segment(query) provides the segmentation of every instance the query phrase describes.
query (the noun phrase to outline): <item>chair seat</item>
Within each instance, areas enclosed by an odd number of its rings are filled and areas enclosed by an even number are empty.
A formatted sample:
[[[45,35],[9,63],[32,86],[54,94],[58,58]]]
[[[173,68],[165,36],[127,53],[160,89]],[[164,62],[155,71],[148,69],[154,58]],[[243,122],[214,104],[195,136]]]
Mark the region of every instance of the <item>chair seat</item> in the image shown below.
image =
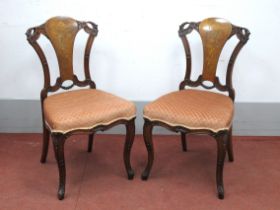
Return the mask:
[[[128,120],[134,118],[136,114],[136,109],[133,103],[111,94],[100,90],[92,89],[83,89],[81,90],[70,91],[63,93],[56,94],[48,97],[44,100],[44,111],[45,121],[48,126],[52,132],[66,133],[73,130],[82,129],[90,129],[95,127],[99,125],[107,125],[115,121],[123,119]]]
[[[144,111],[144,117],[152,121],[158,121],[163,122],[171,126],[180,126],[184,127],[188,129],[203,129],[210,130],[214,132],[217,132],[221,130],[228,130],[231,126],[233,116],[234,106],[232,101],[229,97],[222,94],[212,92],[208,91],[194,90],[190,89],[191,90],[183,90],[170,93],[163,96],[159,98],[153,102],[145,106]]]

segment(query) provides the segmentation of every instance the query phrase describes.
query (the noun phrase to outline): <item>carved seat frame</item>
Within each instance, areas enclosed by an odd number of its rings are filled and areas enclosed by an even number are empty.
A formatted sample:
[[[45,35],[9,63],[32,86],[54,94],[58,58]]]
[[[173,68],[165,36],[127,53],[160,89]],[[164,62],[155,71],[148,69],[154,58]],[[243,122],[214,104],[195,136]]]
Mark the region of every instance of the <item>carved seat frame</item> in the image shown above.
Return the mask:
[[[181,133],[181,142],[183,151],[187,151],[187,145],[186,134],[204,134],[209,135],[215,138],[217,143],[217,156],[216,177],[216,181],[218,196],[222,200],[224,197],[223,172],[224,160],[227,151],[228,155],[229,161],[234,161],[234,158],[232,144],[232,127],[228,130],[221,130],[217,132],[213,132],[212,130],[204,129],[189,129],[185,127],[177,126],[172,126],[164,122],[151,120],[144,117],[144,123],[143,132],[145,144],[148,152],[148,160],[147,165],[142,174],[142,180],[147,180],[149,176],[154,160],[154,150],[152,138],[152,131],[154,126],[161,126],[171,131]],[[248,41],[250,33],[248,29],[232,25],[232,30],[227,40],[229,40],[232,36],[236,35],[239,41],[232,53],[228,64],[226,76],[226,85],[221,84],[217,75],[212,82],[213,86],[206,86],[203,82],[208,80],[204,78],[205,69],[203,70],[203,74],[198,77],[196,81],[191,81],[191,63],[192,61],[190,47],[187,37],[192,31],[197,31],[200,35],[199,28],[200,22],[185,22],[179,26],[179,36],[182,40],[185,52],[186,62],[186,71],[184,80],[179,84],[179,90],[184,90],[186,86],[191,87],[198,87],[200,86],[206,89],[211,89],[216,88],[220,91],[224,92],[228,92],[228,95],[234,103],[235,93],[232,83],[232,73],[235,61],[239,52],[246,43]]]
[[[47,157],[49,142],[49,136],[51,135],[53,143],[56,161],[57,161],[59,173],[58,199],[62,200],[65,194],[66,172],[64,154],[64,145],[65,141],[69,136],[80,133],[89,134],[87,151],[91,153],[93,144],[94,134],[98,131],[104,131],[120,124],[124,124],[126,128],[126,135],[123,154],[123,157],[128,179],[133,179],[134,175],[130,162],[130,154],[135,134],[135,118],[129,120],[123,119],[115,121],[108,125],[99,125],[90,129],[80,129],[72,130],[66,133],[52,132],[51,131],[46,124],[43,109],[44,111],[44,101],[48,96],[49,93],[53,93],[60,89],[68,90],[75,86],[82,87],[88,86],[92,89],[96,89],[96,85],[91,78],[89,64],[91,48],[94,40],[98,33],[98,28],[96,24],[92,22],[83,22],[74,20],[70,18],[59,17],[55,17],[56,21],[65,20],[77,24],[77,28],[73,27],[73,30],[77,30],[72,42],[74,42],[76,34],[82,29],[89,35],[87,41],[84,54],[84,68],[85,80],[80,81],[76,75],[71,71],[65,72],[59,65],[60,75],[53,86],[50,83],[50,72],[46,57],[42,49],[37,41],[42,33],[44,35],[52,41],[49,37],[44,24],[37,27],[33,27],[27,30],[26,34],[28,42],[35,50],[42,64],[44,76],[44,86],[40,94],[42,114],[43,134],[43,142],[41,159],[41,163],[45,163]],[[63,82],[67,80],[71,80],[72,84],[64,87]],[[70,49],[72,49],[70,61],[70,65],[72,68],[73,47],[73,43]],[[59,63],[62,62],[56,50],[56,53]],[[54,45],[53,44],[54,49],[57,50]]]

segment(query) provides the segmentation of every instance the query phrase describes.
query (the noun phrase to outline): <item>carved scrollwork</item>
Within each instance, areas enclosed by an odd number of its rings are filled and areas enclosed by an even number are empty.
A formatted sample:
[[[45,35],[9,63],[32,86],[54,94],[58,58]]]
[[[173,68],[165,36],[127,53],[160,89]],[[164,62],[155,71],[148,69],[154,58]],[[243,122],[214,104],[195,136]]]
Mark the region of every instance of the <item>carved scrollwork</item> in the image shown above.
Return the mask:
[[[96,88],[95,82],[91,80],[89,65],[90,53],[93,42],[98,33],[98,28],[96,24],[92,22],[88,21],[76,21],[70,18],[55,17],[49,20],[56,21],[61,21],[61,20],[65,21],[69,20],[72,25],[73,21],[78,24],[78,28],[74,28],[77,33],[80,29],[84,29],[85,32],[89,34],[86,46],[84,57],[84,64],[85,80],[81,81],[78,79],[76,75],[71,72],[71,75],[67,75],[67,77],[63,77],[63,75],[57,78],[56,83],[52,86],[50,83],[50,74],[47,60],[45,55],[43,51],[37,41],[42,33],[44,35],[50,40],[49,33],[46,33],[46,29],[48,21],[40,26],[30,28],[26,31],[26,35],[27,39],[30,44],[35,50],[39,57],[41,61],[44,73],[44,87],[41,93],[41,100],[44,100],[47,96],[49,92],[54,92],[61,88],[65,90],[68,90],[75,86],[84,87],[89,85],[91,89],[92,88]],[[62,83],[66,80],[72,80],[72,84],[68,85]]]
[[[33,28],[29,28],[26,32],[27,40],[31,43],[35,42],[40,36],[41,31],[40,31],[38,27],[31,27]]]
[[[62,80],[61,77],[58,77],[56,80],[55,84],[52,86],[47,87],[49,88],[44,88],[42,91],[44,94],[43,100],[48,94],[48,92],[54,92],[58,90],[60,88],[64,90],[68,90],[75,86],[82,87],[88,86],[88,84],[91,88],[95,88],[96,87],[94,82],[92,80],[88,79],[86,79],[82,81],[80,81],[76,75],[73,75],[73,79],[69,81],[72,81],[72,84],[68,85],[64,85]]]
[[[85,31],[86,32],[91,35],[96,36],[97,36],[98,32],[98,25],[90,21],[86,21],[88,22],[81,22],[81,26]]]
[[[199,23],[191,22],[184,22],[184,23],[180,25],[179,29],[179,33],[178,31],[180,37],[184,36],[191,33],[193,30],[197,30],[198,32],[198,27]]]
[[[234,49],[230,58],[228,65],[226,77],[226,85],[221,84],[217,76],[213,81],[213,85],[211,86],[205,85],[202,75],[199,76],[196,81],[192,81],[190,77],[191,75],[191,62],[192,64],[191,53],[189,43],[186,35],[191,33],[194,29],[200,34],[199,28],[200,22],[185,22],[180,25],[179,31],[179,35],[182,40],[184,47],[185,51],[186,63],[186,71],[184,80],[180,84],[179,89],[181,90],[185,89],[185,86],[196,87],[201,86],[206,89],[216,88],[221,91],[225,91],[228,92],[229,97],[234,101],[235,96],[235,92],[232,83],[232,73],[235,61],[239,52],[249,39],[250,33],[248,29],[238,26],[232,25],[231,33],[228,38],[229,40],[232,36],[236,35],[239,40],[239,42]]]
[[[247,42],[249,40],[250,32],[248,29],[240,27],[234,27],[235,33],[239,40],[243,42]]]
[[[202,75],[198,75],[200,76],[194,81],[190,79],[187,79],[181,82],[180,87],[181,90],[185,88],[185,86],[193,87],[197,87],[201,86],[206,89],[211,89],[216,88],[220,91],[225,92],[225,91],[229,92],[229,94],[230,98],[232,94],[232,88],[226,85],[221,84],[219,77],[216,76],[214,81],[215,82],[211,84],[213,85],[209,85],[205,84],[206,79],[204,81]]]

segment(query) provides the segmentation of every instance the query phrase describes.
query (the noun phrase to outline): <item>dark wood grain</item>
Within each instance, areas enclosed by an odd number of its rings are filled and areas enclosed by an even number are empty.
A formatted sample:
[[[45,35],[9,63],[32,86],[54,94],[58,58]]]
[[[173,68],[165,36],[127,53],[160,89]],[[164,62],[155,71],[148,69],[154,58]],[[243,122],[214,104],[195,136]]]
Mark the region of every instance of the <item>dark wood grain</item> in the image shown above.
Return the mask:
[[[209,18],[200,22],[185,22],[179,26],[179,35],[182,41],[185,50],[186,66],[186,71],[184,79],[179,86],[179,90],[183,90],[187,87],[198,87],[200,86],[207,90],[215,88],[223,92],[228,92],[228,95],[234,103],[235,93],[232,82],[232,74],[235,61],[241,49],[248,41],[250,33],[248,29],[236,26],[223,19],[217,18]],[[232,128],[229,130],[221,130],[217,132],[206,129],[190,129],[180,126],[172,126],[164,122],[152,120],[144,118],[145,122],[143,132],[145,143],[148,153],[148,160],[147,165],[142,175],[142,180],[147,180],[149,176],[153,163],[154,157],[154,149],[152,141],[152,128],[155,126],[160,126],[172,131],[181,133],[181,140],[183,151],[187,150],[186,134],[206,134],[212,136],[217,142],[217,166],[216,177],[218,197],[223,200],[224,196],[223,173],[224,158],[227,151],[230,161],[234,161],[232,143]],[[202,73],[198,76],[197,80],[191,80],[192,62],[191,50],[187,36],[194,31],[198,32],[201,38],[203,47],[203,66]],[[217,64],[222,50],[227,41],[235,35],[239,41],[231,54],[226,72],[226,85],[221,84],[219,77],[216,76]],[[210,81],[210,85],[204,83],[206,81]]]
[[[108,125],[102,125],[102,124],[90,129],[80,129],[72,130],[66,133],[60,133],[52,132],[46,124],[43,109],[44,111],[44,101],[48,96],[49,93],[55,92],[61,89],[68,90],[76,86],[81,87],[87,87],[94,89],[97,87],[91,77],[89,65],[91,49],[95,38],[98,33],[98,28],[95,23],[88,21],[78,21],[68,17],[55,17],[50,19],[40,26],[29,28],[26,33],[27,39],[29,43],[35,50],[42,64],[44,76],[44,85],[40,95],[41,103],[43,130],[43,147],[42,151],[41,162],[45,164],[47,156],[49,141],[49,136],[52,136],[56,160],[58,165],[59,173],[58,200],[64,199],[65,191],[66,173],[64,155],[64,142],[69,136],[81,133],[89,134],[88,143],[88,152],[92,152],[92,147],[94,135],[97,131],[104,131],[121,124],[125,125],[127,129],[124,151],[124,163],[129,179],[133,179],[134,172],[133,171],[130,164],[130,153],[134,138],[135,130],[135,118],[128,120],[123,119],[114,121]],[[79,80],[75,74],[73,68],[73,50],[75,38],[77,34],[82,28],[88,35],[88,37],[84,53],[84,68],[85,80]],[[41,35],[46,36],[50,41],[55,51],[58,61],[60,74],[54,85],[50,85],[50,69],[45,55],[41,47],[37,42]],[[66,87],[63,82],[69,80],[73,82]]]
[[[149,176],[153,164],[154,156],[154,151],[152,137],[152,132],[154,124],[150,120],[146,119],[143,120],[145,120],[143,130],[144,141],[148,152],[148,160],[147,165],[141,176],[142,180],[147,180]]]
[[[64,154],[64,145],[66,138],[67,137],[62,134],[58,133],[51,133],[52,137],[54,149],[55,157],[57,162],[59,173],[59,182],[58,193],[57,195],[59,200],[65,199],[64,198],[65,191],[66,173],[65,163]]]
[[[134,141],[135,131],[135,125],[134,120],[132,120],[126,123],[126,137],[125,141],[123,157],[125,166],[126,167],[127,175],[129,180],[133,179],[134,175],[134,172],[131,166],[130,159],[132,146]]]
[[[184,80],[180,84],[179,89],[182,90],[187,86],[192,87],[196,87],[201,86],[206,89],[211,89],[216,88],[223,92],[228,92],[230,98],[234,101],[235,96],[235,92],[232,83],[232,74],[235,61],[240,51],[249,39],[250,33],[248,29],[242,27],[236,26],[222,19],[211,18],[205,20],[201,22],[185,22],[179,26],[179,35],[181,39],[185,50],[186,62],[186,71]],[[201,36],[203,41],[202,40],[203,49],[207,51],[206,54],[204,51],[204,61],[202,73],[195,81],[191,80],[191,67],[192,59],[190,47],[187,35],[194,31],[198,32]],[[224,86],[216,75],[217,64],[220,54],[220,52],[225,44],[225,36],[227,41],[234,36],[236,36],[238,40],[239,40],[230,57],[228,65],[226,72],[226,83]],[[221,38],[223,43],[219,45],[218,50],[216,47],[215,39],[219,33],[222,34],[218,36],[218,42]],[[211,49],[217,49],[212,51],[214,59],[212,58],[213,61],[211,62],[207,59]],[[205,81],[210,81],[214,84],[212,86],[208,86],[202,83]],[[208,33],[199,28],[203,28],[203,27],[211,29]],[[227,29],[222,29],[224,25]],[[228,32],[231,27],[231,33]],[[201,33],[202,30],[204,34],[202,36]],[[220,33],[215,32],[217,31]]]
[[[217,190],[219,199],[224,199],[224,192],[223,175],[224,161],[225,157],[227,144],[228,144],[227,140],[228,131],[224,131],[226,132],[220,132],[219,134],[215,135],[215,138],[217,142],[217,148],[218,146],[217,155],[217,163],[216,174],[216,178]]]

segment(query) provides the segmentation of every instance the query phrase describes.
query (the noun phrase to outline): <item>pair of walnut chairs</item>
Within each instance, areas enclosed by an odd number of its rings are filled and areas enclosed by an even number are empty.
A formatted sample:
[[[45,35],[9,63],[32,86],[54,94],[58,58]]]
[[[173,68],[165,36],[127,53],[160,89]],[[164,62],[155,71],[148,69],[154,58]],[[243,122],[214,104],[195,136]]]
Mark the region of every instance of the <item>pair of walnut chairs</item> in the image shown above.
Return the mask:
[[[53,142],[55,157],[58,165],[59,175],[58,197],[60,200],[64,198],[65,190],[66,174],[64,154],[64,145],[67,138],[73,134],[82,133],[88,134],[88,152],[92,151],[94,135],[97,131],[104,131],[116,125],[122,124],[126,125],[126,137],[124,146],[123,157],[128,179],[133,179],[134,173],[130,163],[130,156],[135,134],[135,125],[136,109],[133,103],[109,93],[96,89],[96,85],[91,78],[89,64],[91,48],[94,40],[98,33],[97,25],[92,22],[82,22],[66,17],[53,17],[42,25],[28,29],[26,33],[28,42],[33,46],[41,61],[44,74],[44,84],[41,94],[41,101],[43,128],[43,144],[41,162],[46,163],[50,135]],[[154,151],[152,139],[152,131],[154,126],[162,126],[172,131],[180,133],[183,151],[187,151],[186,133],[208,134],[217,140],[217,156],[216,181],[219,199],[224,199],[223,174],[223,166],[226,153],[228,153],[229,160],[233,162],[232,135],[232,124],[235,94],[232,84],[232,74],[234,63],[239,52],[248,40],[250,34],[247,29],[233,25],[223,19],[215,18],[209,18],[199,22],[184,22],[179,29],[179,35],[184,45],[186,60],[186,72],[184,80],[180,83],[179,90],[163,96],[144,107],[144,128],[143,132],[145,144],[148,152],[148,163],[142,175],[143,181],[148,179],[154,159]],[[203,68],[202,73],[195,82],[191,80],[191,54],[190,47],[187,37],[193,31],[197,31],[200,35],[203,47]],[[82,29],[89,35],[87,41],[84,54],[84,68],[85,80],[80,81],[73,71],[73,48],[76,35]],[[60,74],[53,86],[50,81],[50,72],[46,57],[37,41],[41,34],[45,35],[50,41],[56,53]],[[225,85],[221,84],[219,79],[216,75],[217,66],[221,52],[226,42],[235,34],[239,41],[231,54],[228,65]],[[74,90],[48,95],[61,89],[68,90],[75,86],[82,87],[90,86],[88,89]],[[229,96],[222,94],[193,88],[200,86],[207,90],[215,88],[223,92],[227,92]],[[72,80],[70,85],[64,84]],[[186,86],[192,87],[186,90]]]

